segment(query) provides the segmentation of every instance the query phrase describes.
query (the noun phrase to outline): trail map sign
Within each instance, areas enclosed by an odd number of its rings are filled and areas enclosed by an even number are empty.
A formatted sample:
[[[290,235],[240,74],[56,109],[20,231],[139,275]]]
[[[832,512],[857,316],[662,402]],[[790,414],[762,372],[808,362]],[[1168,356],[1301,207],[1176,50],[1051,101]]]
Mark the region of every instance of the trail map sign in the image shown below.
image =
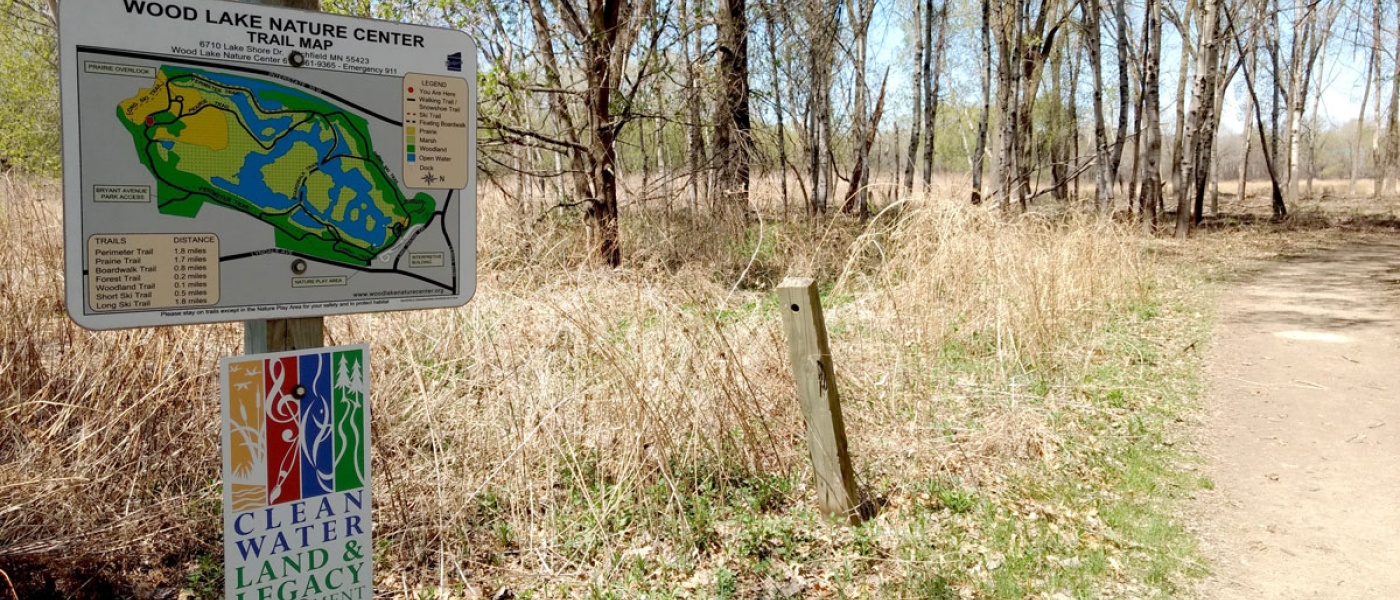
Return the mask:
[[[88,328],[101,329],[459,306],[475,291],[476,47],[466,34],[450,30],[211,0],[104,0],[60,3],[67,306],[73,320]]]
[[[224,505],[225,598],[246,600],[339,598],[369,600],[373,597],[369,438],[368,349],[361,345],[227,358],[221,361]]]

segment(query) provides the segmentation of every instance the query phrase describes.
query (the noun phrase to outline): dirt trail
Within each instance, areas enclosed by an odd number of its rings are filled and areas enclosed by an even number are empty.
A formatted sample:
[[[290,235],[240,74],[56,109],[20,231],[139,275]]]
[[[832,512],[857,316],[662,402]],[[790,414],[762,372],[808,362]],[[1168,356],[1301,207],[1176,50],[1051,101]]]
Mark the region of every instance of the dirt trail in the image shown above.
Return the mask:
[[[1199,586],[1200,597],[1215,599],[1400,598],[1400,239],[1353,245],[1281,261],[1225,295],[1208,368],[1209,385],[1204,401],[1206,428],[1202,443],[1215,489],[1199,494],[1194,511],[1212,574]]]

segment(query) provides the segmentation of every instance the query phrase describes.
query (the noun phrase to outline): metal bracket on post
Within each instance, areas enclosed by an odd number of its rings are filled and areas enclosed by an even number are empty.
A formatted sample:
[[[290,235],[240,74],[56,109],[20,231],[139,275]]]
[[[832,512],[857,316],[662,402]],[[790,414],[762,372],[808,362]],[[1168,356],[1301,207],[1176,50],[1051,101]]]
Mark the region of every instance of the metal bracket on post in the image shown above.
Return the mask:
[[[788,277],[777,288],[784,328],[787,334],[790,359],[807,428],[807,436],[820,508],[827,515],[847,517],[853,525],[861,521],[860,503],[847,445],[847,441],[828,338],[816,283],[814,279]]]

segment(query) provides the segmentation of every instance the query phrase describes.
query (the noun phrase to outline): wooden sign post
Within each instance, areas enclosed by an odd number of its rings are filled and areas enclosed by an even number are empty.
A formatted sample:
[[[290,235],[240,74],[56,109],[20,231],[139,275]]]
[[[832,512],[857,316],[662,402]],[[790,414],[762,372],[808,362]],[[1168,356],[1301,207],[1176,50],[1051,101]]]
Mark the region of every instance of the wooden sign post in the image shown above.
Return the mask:
[[[820,507],[827,515],[847,517],[853,525],[861,520],[860,503],[850,459],[832,358],[816,283],[813,279],[788,277],[777,288],[791,362],[807,430],[807,436]]]

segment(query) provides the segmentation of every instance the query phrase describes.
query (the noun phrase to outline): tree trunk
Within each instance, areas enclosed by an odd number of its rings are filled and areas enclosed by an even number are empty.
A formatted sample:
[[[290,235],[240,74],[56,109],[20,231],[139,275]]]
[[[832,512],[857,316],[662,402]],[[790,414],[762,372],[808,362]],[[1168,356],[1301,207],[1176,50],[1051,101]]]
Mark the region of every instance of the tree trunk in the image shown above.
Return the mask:
[[[911,115],[912,119],[908,150],[907,162],[904,172],[904,183],[906,194],[912,194],[916,168],[916,159],[919,143],[922,137],[923,112],[921,107],[924,95],[923,90],[923,69],[925,49],[924,42],[924,37],[921,32],[915,39],[915,54],[913,63],[915,66],[913,86],[913,105]],[[922,3],[917,1],[913,4],[915,9],[914,20],[916,27],[922,28]]]
[[[772,80],[773,87],[772,91],[775,104],[775,113],[780,191],[782,199],[784,220],[788,219],[789,201],[789,195],[787,183],[787,175],[788,161],[786,148],[788,143],[785,128],[782,87],[779,75],[781,71],[777,51],[777,46],[774,22],[775,18],[769,2],[763,2],[767,32],[770,67],[774,72]]]
[[[704,137],[699,76],[697,65],[701,51],[700,19],[687,8],[685,0],[681,0],[680,10],[683,16],[683,25],[687,35],[694,43],[694,47],[684,40],[681,45],[682,58],[685,63],[686,75],[687,136],[689,144],[688,163],[689,167],[688,182],[688,194],[692,218],[697,215],[701,196],[708,196],[707,191],[702,192],[701,187],[704,182],[703,172],[707,163],[706,148]],[[703,0],[695,0],[698,10]]]
[[[752,146],[749,100],[748,45],[748,27],[745,0],[719,0],[717,43],[718,76],[721,87],[716,109],[714,146],[718,171],[718,199],[719,213],[727,218],[731,215],[741,217],[745,223],[754,217],[749,198],[750,157]]]
[[[1077,162],[1080,155],[1080,140],[1078,94],[1073,91],[1078,90],[1079,78],[1081,73],[1080,62],[1081,53],[1076,52],[1072,54],[1069,66],[1069,86],[1067,118],[1069,129],[1067,136],[1068,150],[1066,154]],[[1077,202],[1080,197],[1080,178],[1083,170],[1076,164],[1071,168],[1072,192],[1068,195]]]
[[[1306,60],[1311,42],[1314,10],[1300,7],[1294,11],[1292,58],[1290,62],[1287,97],[1288,109],[1289,154],[1286,172],[1287,176],[1289,200],[1296,203],[1299,198],[1300,175],[1299,171],[1302,153],[1302,133],[1307,87],[1305,73],[1311,65]]]
[[[1003,196],[1003,206],[1007,206],[1011,194],[1015,194],[1017,202],[1024,211],[1028,210],[1032,169],[1030,158],[1033,129],[1032,114],[1040,81],[1044,73],[1043,67],[1053,49],[1058,29],[1066,20],[1067,3],[1059,0],[1041,0],[1031,9],[1024,0],[1009,0],[998,3],[994,14],[995,38],[998,48],[998,101],[1002,122],[999,128],[998,155],[998,190]]]
[[[583,202],[592,195],[585,168],[587,158],[571,113],[566,105],[562,94],[549,94],[551,113],[559,123],[569,145],[568,155],[570,160],[574,192],[578,202]],[[558,60],[552,46],[548,41],[554,34],[550,28],[548,19],[539,0],[529,0],[537,48],[540,54],[544,77],[546,84],[555,89],[563,89]],[[559,170],[563,170],[561,164]]]
[[[1186,150],[1184,145],[1187,119],[1185,99],[1187,95],[1188,75],[1190,71],[1190,59],[1193,53],[1188,51],[1188,45],[1183,42],[1180,56],[1180,67],[1178,73],[1176,104],[1172,153],[1170,165],[1170,173],[1175,192],[1179,195],[1185,186],[1182,180],[1183,172],[1183,160]],[[1197,10],[1197,0],[1187,0],[1185,11],[1182,14],[1179,33],[1182,40],[1195,40],[1190,31],[1191,21]]]
[[[1374,85],[1375,89],[1375,122],[1372,140],[1372,150],[1371,154],[1373,186],[1372,196],[1379,199],[1384,186],[1385,159],[1381,148],[1383,115],[1382,89],[1384,74],[1382,67],[1381,48],[1383,47],[1382,28],[1383,13],[1382,8],[1382,0],[1374,0],[1373,7],[1373,45],[1372,68],[1375,75]]]
[[[1278,20],[1281,13],[1278,7],[1278,0],[1274,0],[1272,4],[1272,12],[1268,10],[1269,0],[1260,0],[1266,9],[1259,11],[1259,18],[1267,18],[1263,15],[1268,15],[1271,31],[1266,40],[1270,40],[1270,57],[1274,82],[1271,87],[1272,93],[1269,153],[1267,159],[1272,163],[1274,176],[1278,175],[1280,160],[1279,154],[1281,145],[1279,141],[1280,121],[1280,109],[1282,105],[1282,86],[1277,83],[1281,73],[1279,58],[1280,29]]]
[[[842,211],[847,214],[858,215],[863,221],[868,213],[868,194],[869,154],[874,133],[866,133],[870,129],[867,102],[868,91],[866,83],[867,43],[869,26],[874,6],[873,0],[848,0],[847,7],[853,33],[855,58],[854,71],[855,100],[852,139],[853,166],[850,181]]]
[[[1118,86],[1119,111],[1117,125],[1117,133],[1112,148],[1110,160],[1111,172],[1110,182],[1118,182],[1124,146],[1128,131],[1128,120],[1130,109],[1130,91],[1128,49],[1128,22],[1126,14],[1125,0],[1116,0],[1114,6],[1114,15],[1117,30]]]
[[[972,182],[971,203],[979,206],[982,201],[982,184],[983,166],[987,143],[991,98],[991,81],[992,63],[990,33],[990,0],[981,0],[981,57],[984,62],[982,72],[982,105],[979,120],[976,151],[972,163]]]
[[[1096,209],[1101,214],[1110,214],[1113,206],[1112,167],[1110,163],[1110,150],[1107,138],[1103,101],[1103,85],[1100,28],[1101,7],[1098,0],[1087,0],[1081,4],[1085,23],[1084,42],[1087,52],[1093,80],[1091,93],[1094,126],[1096,189],[1095,187]]]
[[[1273,217],[1277,221],[1287,218],[1287,210],[1275,163],[1270,159],[1276,138],[1272,139],[1266,137],[1265,126],[1262,108],[1256,90],[1255,80],[1256,72],[1252,67],[1246,66],[1244,80],[1254,109],[1255,121],[1261,145],[1261,152],[1271,184]],[[1246,51],[1239,35],[1235,36],[1236,46],[1243,55]],[[1226,11],[1226,18],[1230,19],[1230,14]]]
[[[1247,98],[1244,113],[1246,121],[1243,133],[1243,150],[1239,170],[1238,188],[1236,196],[1239,203],[1243,203],[1247,194],[1247,188],[1249,164],[1253,148],[1252,144],[1253,138],[1251,130],[1247,122],[1254,110],[1254,100],[1252,96]],[[1247,73],[1257,72],[1257,61],[1256,44],[1251,37],[1251,44],[1242,54],[1248,63]]]
[[[1019,88],[1020,58],[1016,41],[1021,37],[1018,28],[1018,8],[1013,5],[1010,18],[1005,3],[998,3],[999,21],[997,31],[998,56],[997,101],[999,118],[994,173],[996,177],[995,193],[1003,210],[1010,207],[1019,172],[1017,145],[1017,124],[1019,120],[1018,108],[1020,104],[1016,95]]]
[[[867,131],[859,132],[855,139],[856,144],[862,146],[862,151],[857,154],[857,161],[852,168],[852,181],[857,180],[857,173],[865,181],[869,180],[869,167],[867,163],[871,154],[871,149],[877,137],[880,121],[884,106],[886,87],[889,71],[887,66],[882,82],[874,110],[869,123]],[[866,186],[853,187],[848,190],[843,208],[843,212],[857,215],[862,222],[869,218],[868,195],[860,193],[866,191]]]
[[[1161,172],[1159,162],[1161,157],[1160,88],[1159,74],[1162,36],[1162,22],[1160,0],[1145,0],[1146,15],[1144,20],[1146,47],[1144,51],[1142,92],[1143,96],[1143,131],[1145,146],[1144,164],[1142,170],[1144,179],[1139,202],[1139,213],[1145,233],[1154,233],[1157,216],[1157,208],[1161,200],[1162,189]]]
[[[1349,181],[1348,193],[1354,196],[1358,193],[1357,184],[1363,164],[1361,139],[1364,134],[1367,105],[1369,101],[1372,83],[1379,77],[1383,76],[1379,68],[1381,31],[1381,0],[1374,0],[1372,23],[1373,27],[1371,53],[1367,63],[1366,77],[1357,120],[1356,130]],[[1378,105],[1381,99],[1377,97]]]
[[[1205,12],[1200,23],[1201,34],[1196,51],[1196,71],[1186,134],[1183,144],[1184,152],[1182,186],[1177,192],[1178,200],[1175,237],[1185,239],[1191,229],[1193,200],[1197,186],[1193,185],[1208,168],[1208,156],[1203,156],[1204,138],[1207,134],[1206,122],[1209,116],[1208,104],[1214,96],[1211,75],[1211,55],[1216,45],[1217,22],[1221,0],[1206,0]]]
[[[935,150],[936,120],[940,91],[940,83],[946,26],[946,3],[935,12],[932,0],[926,0],[925,11],[925,27],[924,42],[930,50],[924,55],[924,87],[926,96],[924,102],[925,118],[923,164],[923,184],[926,192],[931,189],[933,161]],[[938,27],[937,37],[933,38],[933,29],[936,23]]]
[[[620,73],[611,65],[618,36],[623,0],[590,0],[588,8],[590,35],[585,45],[587,62],[589,127],[593,134],[589,146],[589,170],[591,182],[595,193],[586,212],[586,217],[595,236],[595,254],[606,264],[613,267],[620,266],[620,240],[618,218],[616,164],[616,143],[618,124],[613,118],[611,102]]]
[[[832,193],[834,175],[830,164],[831,150],[831,77],[839,14],[840,0],[831,0],[827,2],[814,2],[808,5],[808,17],[812,37],[809,55],[809,101],[812,105],[810,131],[815,140],[808,148],[812,193],[809,206],[809,214],[814,216],[826,213]]]
[[[1386,183],[1395,172],[1396,168],[1400,165],[1400,76],[1392,77],[1392,86],[1387,127],[1387,138],[1384,165],[1381,169],[1383,173],[1378,189],[1378,195],[1385,193]],[[1400,53],[1400,32],[1397,32],[1396,39],[1397,46],[1396,50]],[[1400,54],[1397,54],[1397,63],[1400,64]],[[1400,22],[1399,17],[1396,22]]]
[[[1056,201],[1063,203],[1068,201],[1069,162],[1071,159],[1068,138],[1074,126],[1068,123],[1064,114],[1065,92],[1063,82],[1065,70],[1064,65],[1064,52],[1056,52],[1050,60],[1051,83],[1048,121],[1049,125],[1049,158],[1052,183],[1051,194]]]

